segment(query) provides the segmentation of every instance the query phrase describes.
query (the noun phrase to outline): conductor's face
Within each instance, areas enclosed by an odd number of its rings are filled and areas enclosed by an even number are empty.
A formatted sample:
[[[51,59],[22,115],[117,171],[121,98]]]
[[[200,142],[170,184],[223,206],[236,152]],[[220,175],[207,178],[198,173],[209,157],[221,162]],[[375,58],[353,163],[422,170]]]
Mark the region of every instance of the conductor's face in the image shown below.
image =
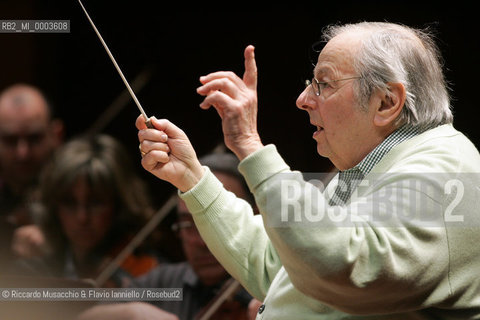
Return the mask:
[[[359,42],[357,38],[346,35],[341,35],[330,40],[320,54],[314,70],[313,85],[308,86],[300,95],[297,100],[297,107],[308,112],[311,124],[316,127],[312,137],[317,143],[317,150],[320,155],[329,158],[341,171],[350,168],[357,164],[364,156],[361,145],[373,130],[372,119],[373,115],[370,108],[366,110],[359,105],[356,96],[356,83],[360,77],[353,68],[353,58]]]

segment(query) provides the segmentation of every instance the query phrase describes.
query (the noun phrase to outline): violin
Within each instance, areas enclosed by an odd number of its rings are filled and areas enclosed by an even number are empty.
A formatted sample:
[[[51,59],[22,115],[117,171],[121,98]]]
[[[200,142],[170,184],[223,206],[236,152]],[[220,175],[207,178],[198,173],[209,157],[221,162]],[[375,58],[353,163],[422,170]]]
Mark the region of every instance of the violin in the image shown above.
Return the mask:
[[[231,277],[224,284],[217,295],[203,308],[199,312],[193,320],[248,320],[248,302],[242,300],[235,295],[241,288],[240,283]]]
[[[147,254],[136,254],[131,252],[123,257],[121,261],[114,262],[115,268],[106,274],[104,272],[116,259],[129,243],[123,243],[113,248],[107,256],[103,260],[98,267],[95,273],[97,279],[103,274],[104,279],[100,281],[96,280],[95,282],[97,287],[105,287],[109,288],[124,287],[129,283],[130,279],[146,274],[158,265],[158,261],[155,256]],[[132,239],[126,239],[130,241]]]

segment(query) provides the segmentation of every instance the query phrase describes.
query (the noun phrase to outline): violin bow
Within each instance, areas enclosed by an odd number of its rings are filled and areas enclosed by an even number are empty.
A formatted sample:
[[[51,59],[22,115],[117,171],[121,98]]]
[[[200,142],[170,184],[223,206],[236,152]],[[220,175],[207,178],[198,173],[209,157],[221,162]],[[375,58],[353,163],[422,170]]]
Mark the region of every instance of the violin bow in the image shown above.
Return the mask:
[[[164,219],[170,211],[174,209],[177,203],[178,194],[175,191],[164,204],[142,228],[112,261],[102,271],[95,280],[97,287],[99,287],[105,283],[114,273],[126,258],[133,252]],[[224,153],[226,150],[225,146],[222,141],[212,151],[212,153]]]
[[[111,262],[107,265],[97,277],[94,281],[95,281],[97,287],[101,287],[105,283],[106,283],[115,272],[122,263],[148,236],[161,222],[176,205],[177,203],[177,194],[175,193],[170,196],[170,197],[164,204],[133,238]]]
[[[209,304],[205,310],[200,312],[195,318],[195,320],[208,320],[211,316],[215,314],[215,313],[226,300],[237,292],[240,288],[240,284],[235,278],[230,278],[224,283],[219,292]]]
[[[101,114],[90,127],[86,130],[85,135],[88,136],[92,136],[102,131],[124,108],[128,104],[130,97],[128,90],[125,88],[111,103]],[[131,83],[132,89],[137,93],[145,87],[152,76],[153,72],[152,68],[147,68],[136,76]]]
[[[177,199],[178,195],[175,191],[163,205],[132,239],[120,252],[102,271],[95,280],[97,287],[101,287],[111,277],[126,258],[134,251],[163,220],[167,216],[170,211],[174,209],[177,204]],[[212,153],[223,153],[226,151],[224,143],[220,143],[213,149]]]

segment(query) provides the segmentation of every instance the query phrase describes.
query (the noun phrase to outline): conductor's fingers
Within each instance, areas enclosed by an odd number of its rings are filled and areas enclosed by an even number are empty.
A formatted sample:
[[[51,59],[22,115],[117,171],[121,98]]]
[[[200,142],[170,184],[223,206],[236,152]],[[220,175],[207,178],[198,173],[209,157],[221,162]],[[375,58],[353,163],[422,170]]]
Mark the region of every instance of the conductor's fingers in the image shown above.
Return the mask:
[[[135,125],[138,130],[142,130],[147,128],[146,121],[145,123],[145,118],[140,114],[137,118],[135,124]]]
[[[212,106],[216,109],[221,117],[224,113],[224,109],[229,109],[236,105],[235,101],[231,97],[220,91],[214,91],[214,92],[210,94],[204,99],[200,105],[201,109],[207,109],[211,106]]]
[[[150,117],[152,125],[153,123],[154,128],[165,133],[168,137],[169,138],[178,139],[176,138],[184,139],[188,139],[184,131],[168,120],[166,119],[157,119],[154,117]]]
[[[140,143],[140,151],[143,153],[147,154],[152,151],[157,150],[162,151],[167,153],[171,151],[167,143],[151,141],[152,140],[144,140],[144,141]]]
[[[159,150],[152,150],[143,156],[141,162],[142,166],[148,171],[152,171],[158,168],[158,166],[161,166],[166,163],[169,162],[169,155],[167,152]]]
[[[149,128],[141,130],[138,132],[138,138],[141,144],[145,141],[148,141],[165,143],[168,141],[168,137],[166,133],[163,131],[155,129],[147,129]]]
[[[251,89],[256,89],[257,85],[257,68],[255,58],[254,50],[254,46],[250,45],[248,46],[247,46],[244,52],[245,64],[245,71],[243,76],[243,80],[246,86]]]

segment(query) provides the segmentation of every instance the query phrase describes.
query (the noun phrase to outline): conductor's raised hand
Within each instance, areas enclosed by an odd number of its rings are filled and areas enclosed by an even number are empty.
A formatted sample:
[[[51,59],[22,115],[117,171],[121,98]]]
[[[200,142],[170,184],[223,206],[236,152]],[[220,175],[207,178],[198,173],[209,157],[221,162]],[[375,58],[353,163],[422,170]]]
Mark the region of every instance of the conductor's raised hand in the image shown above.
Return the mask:
[[[196,91],[205,98],[199,106],[206,110],[212,106],[216,109],[222,120],[222,127],[226,146],[236,154],[239,159],[242,159],[263,146],[257,130],[257,70],[253,46],[249,45],[244,51],[245,63],[245,71],[242,79],[232,72],[221,71],[213,73],[200,77],[201,86]]]
[[[152,124],[154,128],[147,128],[144,117],[140,115],[136,121],[136,126],[139,131],[138,136],[140,143],[139,147],[142,155],[142,165],[145,169],[161,179],[169,182],[183,192],[190,190],[199,181],[203,175],[204,171],[188,138],[182,130],[166,119],[159,120],[154,117],[150,118]]]

